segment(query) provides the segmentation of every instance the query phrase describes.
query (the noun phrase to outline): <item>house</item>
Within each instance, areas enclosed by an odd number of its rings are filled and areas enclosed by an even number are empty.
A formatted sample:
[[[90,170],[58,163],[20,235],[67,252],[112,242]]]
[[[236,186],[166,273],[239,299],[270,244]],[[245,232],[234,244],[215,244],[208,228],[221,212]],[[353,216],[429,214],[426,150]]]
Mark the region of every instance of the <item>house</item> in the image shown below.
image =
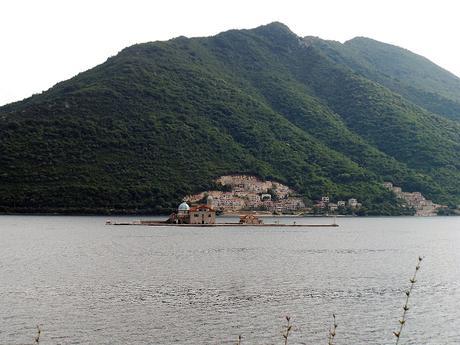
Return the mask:
[[[329,203],[328,206],[329,210],[332,211],[336,211],[338,209],[338,205],[334,203]]]
[[[353,198],[350,198],[348,201],[348,206],[352,208],[356,208],[358,203],[357,199]]]
[[[271,201],[272,196],[270,195],[272,194],[262,194],[261,196],[261,200],[264,201]]]
[[[326,207],[326,204],[324,202],[320,201],[321,202],[317,202],[314,206],[314,208],[317,208],[322,209]]]
[[[323,196],[321,199],[322,202],[325,203],[329,203],[330,200],[328,196]]]
[[[225,210],[229,210],[233,211],[238,210],[244,207],[246,202],[242,199],[237,197],[230,197],[232,198],[227,198],[218,200],[217,205],[220,209]]]
[[[215,224],[216,218],[216,213],[214,209],[209,206],[205,205],[200,205],[195,207],[191,207],[189,211],[189,224]]]
[[[261,199],[259,195],[258,194],[250,193],[247,196],[248,200],[252,203],[257,203],[261,201]]]
[[[392,189],[394,193],[398,195],[402,193],[402,188],[400,187],[393,187],[393,189]]]
[[[340,207],[344,207],[346,206],[346,202],[342,200],[340,200],[337,202],[337,206]]]
[[[392,189],[393,191],[393,183],[391,182],[384,182],[383,185],[383,187],[391,191]]]
[[[249,214],[251,215],[244,215],[240,216],[239,224],[246,224],[257,225],[262,224],[262,220],[261,220],[255,215]]]

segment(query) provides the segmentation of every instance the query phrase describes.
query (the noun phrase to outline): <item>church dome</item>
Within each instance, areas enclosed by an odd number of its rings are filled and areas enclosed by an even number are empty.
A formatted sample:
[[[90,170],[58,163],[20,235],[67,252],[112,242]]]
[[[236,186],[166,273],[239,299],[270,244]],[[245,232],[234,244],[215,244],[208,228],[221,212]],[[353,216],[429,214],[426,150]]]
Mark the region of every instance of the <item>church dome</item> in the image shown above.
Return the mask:
[[[189,211],[190,209],[189,205],[185,202],[183,202],[179,205],[178,210],[179,211]]]

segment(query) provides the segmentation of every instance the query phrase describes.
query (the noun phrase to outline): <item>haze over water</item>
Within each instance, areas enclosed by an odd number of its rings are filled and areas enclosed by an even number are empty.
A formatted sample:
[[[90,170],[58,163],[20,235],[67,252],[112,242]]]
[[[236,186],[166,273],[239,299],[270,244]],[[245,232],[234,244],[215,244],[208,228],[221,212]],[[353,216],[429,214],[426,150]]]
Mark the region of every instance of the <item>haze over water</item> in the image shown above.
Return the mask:
[[[332,312],[337,315],[338,326],[336,344],[389,344],[394,342],[392,332],[397,329],[407,288],[419,255],[425,256],[411,300],[407,323],[401,340],[402,344],[460,345],[460,218],[340,218],[338,228],[278,228],[232,227],[228,228],[124,227],[105,226],[103,217],[1,216],[0,221],[0,344],[31,344],[35,335],[35,324],[41,324],[43,332],[40,344],[235,344],[239,334],[243,335],[243,344],[281,344],[285,315],[291,315],[294,328],[289,344],[326,344]],[[284,222],[327,223],[327,218],[283,218]]]

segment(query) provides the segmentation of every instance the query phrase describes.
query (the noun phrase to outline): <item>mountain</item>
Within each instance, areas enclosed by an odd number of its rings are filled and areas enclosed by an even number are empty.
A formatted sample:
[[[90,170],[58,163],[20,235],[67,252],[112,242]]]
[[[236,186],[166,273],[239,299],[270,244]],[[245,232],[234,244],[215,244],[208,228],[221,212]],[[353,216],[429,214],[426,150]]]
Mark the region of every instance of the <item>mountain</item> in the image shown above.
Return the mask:
[[[231,30],[212,37],[196,38],[179,37],[165,42],[152,42],[128,47],[104,63],[63,82],[40,94],[0,108],[0,210],[22,212],[165,212],[175,207],[185,195],[213,187],[213,179],[224,174],[243,173],[283,182],[312,200],[327,194],[336,199],[355,197],[362,201],[368,214],[399,214],[401,210],[395,197],[381,186],[383,181],[390,181],[408,191],[419,191],[439,203],[460,204],[460,113],[454,109],[460,96],[457,78],[426,60],[399,48],[360,38],[342,44],[309,37],[300,38],[279,22],[248,30]],[[408,64],[422,73],[397,83],[398,65],[413,59],[420,60],[420,66]],[[439,100],[439,105],[421,100],[415,96],[426,92]],[[425,79],[422,69],[430,67]],[[378,59],[384,50],[386,59]]]
[[[310,36],[307,40],[313,41],[316,47],[337,63],[346,65],[361,75],[386,87],[410,101],[431,112],[439,114],[456,121],[460,121],[460,78],[434,64],[426,58],[399,47],[379,42],[368,38],[360,37],[355,38],[342,44],[338,42],[318,40]]]

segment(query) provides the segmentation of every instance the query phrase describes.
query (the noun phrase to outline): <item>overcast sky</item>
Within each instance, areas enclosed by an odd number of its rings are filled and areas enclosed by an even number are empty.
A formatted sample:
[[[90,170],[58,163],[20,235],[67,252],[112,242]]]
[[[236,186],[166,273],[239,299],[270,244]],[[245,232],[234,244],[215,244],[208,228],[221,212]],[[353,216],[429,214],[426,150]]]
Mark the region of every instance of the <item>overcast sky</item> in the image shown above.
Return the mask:
[[[165,40],[182,35],[190,37],[214,35],[219,32],[235,28],[250,28],[276,21],[282,22],[300,36],[312,35],[343,42],[356,36],[363,36],[398,45],[423,55],[460,77],[460,46],[459,42],[460,26],[460,0],[439,0],[435,1],[419,0],[332,0],[302,1],[286,0],[272,1],[228,0],[164,1],[146,0],[112,1],[96,0],[0,0],[0,105],[20,100],[49,88],[58,82],[69,78],[102,62],[125,47],[136,43],[159,40]]]

